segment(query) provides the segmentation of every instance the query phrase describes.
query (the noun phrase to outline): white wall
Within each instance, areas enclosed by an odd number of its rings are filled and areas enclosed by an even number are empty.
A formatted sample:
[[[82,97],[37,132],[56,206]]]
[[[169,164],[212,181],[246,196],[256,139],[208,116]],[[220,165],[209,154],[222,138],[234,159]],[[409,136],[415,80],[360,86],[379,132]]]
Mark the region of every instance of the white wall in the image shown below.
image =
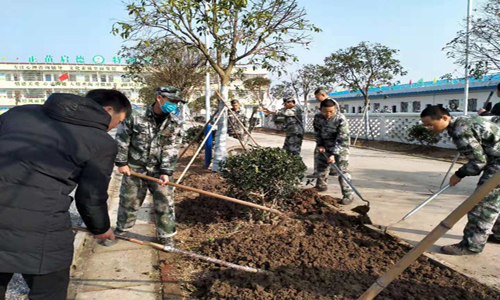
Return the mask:
[[[392,97],[388,97],[387,99],[379,98],[370,99],[370,107],[373,111],[375,103],[380,103],[380,110],[387,106],[391,109],[393,105],[396,105],[397,113],[401,112],[401,102],[408,102],[408,111],[409,113],[413,112],[412,101],[421,101],[421,111],[429,104],[434,105],[442,104],[444,106],[449,106],[449,100],[458,99],[460,104],[460,108],[463,110],[464,106],[463,99],[464,94],[461,92],[457,92],[459,93],[426,95],[418,96],[418,95],[403,97],[404,96]],[[469,93],[469,99],[477,99],[477,109],[480,109],[484,104],[491,91],[473,91]],[[349,113],[352,113],[352,106],[356,107],[356,114],[358,111],[358,107],[363,107],[363,100],[336,99],[341,106],[349,105]],[[496,96],[492,96],[491,102],[496,103],[500,101]],[[318,102],[311,103],[311,107],[315,107],[320,106]]]
[[[410,144],[417,144],[417,142],[409,142],[408,130],[413,126],[420,123],[420,117],[418,113],[381,113],[376,116],[370,117],[371,136],[374,140],[383,141],[391,141]],[[346,114],[349,125],[352,139],[358,134],[363,139],[365,135],[365,124],[360,114]],[[440,141],[434,146],[445,148],[449,148],[454,149],[455,147],[451,139],[448,135],[446,131],[440,134]],[[277,125],[273,123],[272,117],[268,116],[264,120],[262,127],[283,130],[282,125]],[[308,116],[305,128],[307,132],[313,132],[312,120],[314,116],[314,112]],[[459,116],[463,113],[452,113],[453,116]]]

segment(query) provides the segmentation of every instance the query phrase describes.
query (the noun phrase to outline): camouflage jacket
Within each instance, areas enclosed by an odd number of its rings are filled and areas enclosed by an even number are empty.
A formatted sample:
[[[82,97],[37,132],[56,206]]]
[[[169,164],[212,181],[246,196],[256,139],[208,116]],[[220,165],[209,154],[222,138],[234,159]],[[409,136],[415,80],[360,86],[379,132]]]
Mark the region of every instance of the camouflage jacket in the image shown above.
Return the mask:
[[[276,112],[277,115],[285,117],[284,127],[287,134],[304,134],[303,119],[303,113],[301,107],[295,106],[289,109],[283,108]]]
[[[228,133],[231,137],[237,135],[235,134],[242,135],[245,133],[239,122],[236,120],[232,113],[228,112]],[[248,121],[246,115],[241,111],[243,110],[236,111],[232,110],[236,115],[239,120],[243,123],[245,127],[248,127]],[[235,127],[234,129],[231,125],[231,122]]]
[[[152,105],[145,108],[134,110],[130,116],[119,126],[116,136],[116,140],[118,144],[118,153],[115,162],[117,166],[129,165],[133,168],[144,168],[152,174],[172,175],[175,169],[179,150],[182,140],[183,132],[182,128],[183,123],[179,117],[171,112],[161,124],[156,124]]]
[[[316,139],[317,147],[325,147],[327,155],[337,154],[338,155],[349,155],[350,137],[350,133],[348,121],[344,115],[338,112],[331,118],[327,120],[323,115],[319,114],[315,115],[313,123]]]
[[[468,176],[475,176],[480,174],[488,163],[492,163],[496,164],[500,163],[500,126],[483,118],[474,116],[472,117],[464,117],[452,118],[447,129],[449,136],[451,137],[459,152],[468,159],[468,163],[462,166],[455,174],[461,178]]]

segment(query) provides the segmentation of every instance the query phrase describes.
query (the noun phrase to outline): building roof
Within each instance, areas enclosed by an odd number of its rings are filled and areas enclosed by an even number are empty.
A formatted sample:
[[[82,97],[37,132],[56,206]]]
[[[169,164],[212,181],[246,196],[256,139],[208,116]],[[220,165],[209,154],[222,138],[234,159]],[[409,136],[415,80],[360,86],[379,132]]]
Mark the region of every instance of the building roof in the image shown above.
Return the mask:
[[[440,80],[435,82],[431,81],[418,83],[387,86],[369,89],[369,99],[384,98],[385,96],[398,97],[405,97],[418,95],[435,94],[442,94],[457,93],[464,89],[465,79],[455,79],[451,80]],[[500,82],[500,74],[490,75],[478,79],[472,78],[469,79],[469,90],[474,91],[495,90]],[[364,99],[360,92],[355,92],[344,91],[331,93],[328,95],[336,100],[355,100]],[[314,102],[318,100],[313,99],[309,102]]]

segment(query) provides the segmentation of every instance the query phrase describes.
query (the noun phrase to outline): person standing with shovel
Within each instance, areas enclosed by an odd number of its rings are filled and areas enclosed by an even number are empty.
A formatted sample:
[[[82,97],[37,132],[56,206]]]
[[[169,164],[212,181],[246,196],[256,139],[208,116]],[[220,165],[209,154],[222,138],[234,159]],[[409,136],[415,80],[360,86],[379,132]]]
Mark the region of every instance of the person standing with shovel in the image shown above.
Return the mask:
[[[500,126],[477,116],[453,118],[446,109],[438,106],[430,106],[422,110],[421,117],[422,124],[437,134],[446,130],[460,153],[468,159],[468,163],[462,166],[450,179],[450,186],[456,186],[465,176],[476,176],[482,174],[478,183],[478,188],[500,170]],[[487,241],[500,243],[500,222],[498,218],[500,211],[500,187],[497,187],[468,213],[468,222],[465,227],[462,241],[457,244],[442,247],[441,252],[451,255],[471,255],[481,253]]]
[[[315,189],[320,192],[328,190],[327,184],[327,180],[329,173],[330,163],[335,163],[346,177],[349,181],[351,177],[348,170],[349,160],[350,131],[347,119],[338,110],[339,106],[337,102],[331,99],[327,99],[322,101],[320,105],[321,113],[316,115],[313,122],[318,152],[315,158],[318,163],[318,177]],[[353,190],[345,180],[339,176],[339,182],[342,190],[343,198],[340,204],[347,205],[353,202]]]
[[[320,103],[326,99],[330,99],[326,90],[322,89],[317,89],[314,93],[315,97]],[[314,151],[314,170],[313,174],[307,175],[306,178],[317,178],[318,176],[318,171],[317,165],[318,167],[318,160],[315,158],[320,156],[318,156],[318,151],[317,146]],[[330,168],[330,172],[329,175],[334,176],[338,175],[336,171],[332,168]],[[316,114],[317,115],[321,115],[321,109],[319,109]]]
[[[175,247],[173,237],[177,233],[175,227],[174,200],[173,190],[172,186],[166,186],[166,182],[170,181],[175,169],[183,134],[183,122],[175,113],[179,103],[185,103],[180,94],[180,90],[171,86],[157,87],[155,102],[144,109],[134,110],[131,116],[126,119],[120,126],[116,135],[116,140],[118,144],[118,153],[115,163],[120,173],[125,175],[122,180],[120,191],[120,201],[115,234],[120,235],[135,225],[137,214],[145,199],[148,190],[152,193],[156,219],[157,233],[161,244]],[[153,183],[137,177],[131,177],[131,171],[160,178],[159,184]],[[113,245],[111,241],[106,245]]]

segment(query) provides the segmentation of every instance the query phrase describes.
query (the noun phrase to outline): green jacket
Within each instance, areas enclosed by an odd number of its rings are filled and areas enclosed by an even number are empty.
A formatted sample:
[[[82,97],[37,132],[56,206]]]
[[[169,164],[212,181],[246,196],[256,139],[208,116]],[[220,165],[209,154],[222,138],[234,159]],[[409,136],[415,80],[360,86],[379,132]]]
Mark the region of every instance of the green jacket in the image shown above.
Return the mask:
[[[145,108],[134,110],[130,116],[118,127],[118,131],[116,135],[116,140],[118,144],[118,153],[115,162],[117,166],[129,165],[133,168],[141,168],[146,169],[150,174],[173,175],[183,135],[183,121],[174,113],[170,113],[161,124],[156,124],[155,116],[152,105]]]
[[[246,133],[245,132],[244,130],[236,119],[231,112],[228,112],[228,120],[232,121],[228,124],[228,135],[234,137],[238,136],[236,135],[242,136]],[[239,120],[243,123],[245,127],[248,127],[248,121],[246,116],[242,111],[241,109],[237,111],[235,111],[231,109],[235,114]],[[231,127],[231,123],[236,127],[236,128]]]
[[[455,174],[461,178],[468,176],[475,176],[480,174],[488,163],[500,163],[500,126],[483,118],[474,116],[472,117],[462,117],[452,118],[447,129],[449,136],[451,137],[459,152],[469,160],[467,164],[463,165]]]
[[[304,134],[303,118],[303,114],[302,110],[299,106],[295,106],[289,109],[283,108],[278,110],[276,113],[279,116],[283,116],[285,119],[284,127],[287,134]]]
[[[349,153],[350,135],[349,124],[345,116],[338,112],[331,118],[327,119],[321,114],[316,114],[314,118],[313,125],[316,139],[317,147],[324,147],[328,155],[348,155]]]

